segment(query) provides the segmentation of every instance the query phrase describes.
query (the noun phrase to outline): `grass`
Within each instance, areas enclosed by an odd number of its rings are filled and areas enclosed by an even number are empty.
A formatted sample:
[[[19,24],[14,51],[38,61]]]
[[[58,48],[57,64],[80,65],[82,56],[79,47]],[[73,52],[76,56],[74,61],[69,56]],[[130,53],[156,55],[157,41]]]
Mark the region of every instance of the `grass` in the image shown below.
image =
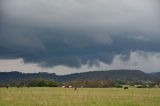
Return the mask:
[[[140,89],[136,88],[131,88],[127,90],[125,90],[121,88],[80,88],[76,91],[75,92],[73,88],[26,88],[10,88],[8,89],[4,88],[0,88],[0,106],[160,106],[160,89],[156,88],[145,89],[141,88]]]

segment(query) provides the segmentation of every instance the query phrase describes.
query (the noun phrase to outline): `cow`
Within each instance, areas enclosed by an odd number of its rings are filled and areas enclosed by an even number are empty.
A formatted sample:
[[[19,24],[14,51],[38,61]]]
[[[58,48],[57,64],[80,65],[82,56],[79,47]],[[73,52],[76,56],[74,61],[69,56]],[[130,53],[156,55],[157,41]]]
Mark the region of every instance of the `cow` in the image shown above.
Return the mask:
[[[66,88],[66,86],[62,86],[62,88]]]
[[[74,89],[76,92],[77,88],[77,87],[75,87]]]
[[[72,88],[72,86],[69,86],[69,88]]]
[[[124,89],[128,89],[128,87],[124,87]]]

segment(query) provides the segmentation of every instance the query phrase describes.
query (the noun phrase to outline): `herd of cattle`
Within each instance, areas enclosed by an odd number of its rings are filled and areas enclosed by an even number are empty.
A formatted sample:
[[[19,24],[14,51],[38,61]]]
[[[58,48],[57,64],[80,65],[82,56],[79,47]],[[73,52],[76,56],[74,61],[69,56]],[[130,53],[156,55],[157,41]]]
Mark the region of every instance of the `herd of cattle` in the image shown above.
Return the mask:
[[[73,86],[62,86],[62,88],[73,88]]]
[[[62,88],[73,88],[73,86],[62,86]],[[124,89],[128,89],[128,87],[124,87]],[[6,86],[7,90],[9,87],[10,86]],[[74,87],[75,90],[77,90],[77,87]]]
[[[72,86],[62,86],[62,88],[72,88],[74,87]],[[123,89],[128,89],[128,87],[123,87]],[[77,90],[77,87],[75,87],[74,86],[75,90]]]

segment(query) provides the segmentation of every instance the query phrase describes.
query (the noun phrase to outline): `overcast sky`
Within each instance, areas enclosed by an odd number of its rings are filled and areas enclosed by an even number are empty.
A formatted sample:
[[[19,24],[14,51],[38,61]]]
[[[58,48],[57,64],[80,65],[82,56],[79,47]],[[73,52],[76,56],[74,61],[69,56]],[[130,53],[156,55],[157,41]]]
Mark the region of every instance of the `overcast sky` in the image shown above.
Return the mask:
[[[0,3],[0,71],[10,71],[33,72],[45,71],[60,74],[65,74],[89,71],[99,70],[122,69],[139,69],[145,72],[151,72],[160,71],[160,25],[159,0],[1,0]]]

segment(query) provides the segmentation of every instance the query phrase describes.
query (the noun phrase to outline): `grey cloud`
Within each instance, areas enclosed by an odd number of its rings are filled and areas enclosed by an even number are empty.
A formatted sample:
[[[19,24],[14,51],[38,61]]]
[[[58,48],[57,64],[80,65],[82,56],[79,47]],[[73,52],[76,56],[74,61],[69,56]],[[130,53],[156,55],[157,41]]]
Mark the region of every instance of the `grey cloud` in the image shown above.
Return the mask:
[[[0,43],[2,47],[10,49],[14,49],[13,48],[18,50],[19,49],[23,49],[23,51],[33,51],[39,49],[43,49],[45,48],[41,42],[37,37],[32,35],[33,34],[29,32],[26,34],[24,34],[28,31],[21,32],[20,30],[20,33],[18,29],[18,31],[13,29],[12,30],[2,31],[3,32],[0,37],[1,41]]]
[[[139,50],[144,51],[156,52],[160,52],[159,45],[159,38],[160,30],[159,19],[157,15],[157,10],[155,6],[156,0],[115,0],[67,0],[69,1],[61,0],[53,0],[55,1],[47,0],[26,0],[28,1],[20,0],[2,0],[0,9],[2,14],[0,36],[0,58],[23,58],[25,63],[30,62],[39,63],[40,66],[44,67],[48,67],[60,65],[64,65],[72,67],[79,67],[85,64],[98,65],[98,60],[107,63],[111,63],[115,55],[122,54],[122,59],[125,60],[129,59],[130,52]]]
[[[47,1],[41,0],[30,0],[26,1],[18,0],[4,0],[3,7],[3,12],[6,17],[7,18],[12,17],[10,18],[18,19],[17,21],[21,21],[26,24],[40,25],[50,27],[70,27],[72,30],[74,27],[81,28],[93,28],[100,29],[105,27],[106,29],[109,28],[115,28],[123,30],[127,28],[131,28],[133,30],[132,28],[139,29],[145,28],[144,30],[151,28],[156,27],[157,22],[156,20],[160,21],[159,20],[156,16],[156,9],[154,3],[156,2],[153,0],[138,0],[137,2],[134,0],[118,0],[120,1],[114,0],[95,0],[87,4],[82,4],[78,2],[75,2],[78,0],[67,0],[69,1],[61,0],[56,0],[52,1],[48,0]]]
[[[130,38],[134,39],[138,41],[150,41],[150,39],[149,38],[145,36],[140,35],[138,36],[127,36]]]

